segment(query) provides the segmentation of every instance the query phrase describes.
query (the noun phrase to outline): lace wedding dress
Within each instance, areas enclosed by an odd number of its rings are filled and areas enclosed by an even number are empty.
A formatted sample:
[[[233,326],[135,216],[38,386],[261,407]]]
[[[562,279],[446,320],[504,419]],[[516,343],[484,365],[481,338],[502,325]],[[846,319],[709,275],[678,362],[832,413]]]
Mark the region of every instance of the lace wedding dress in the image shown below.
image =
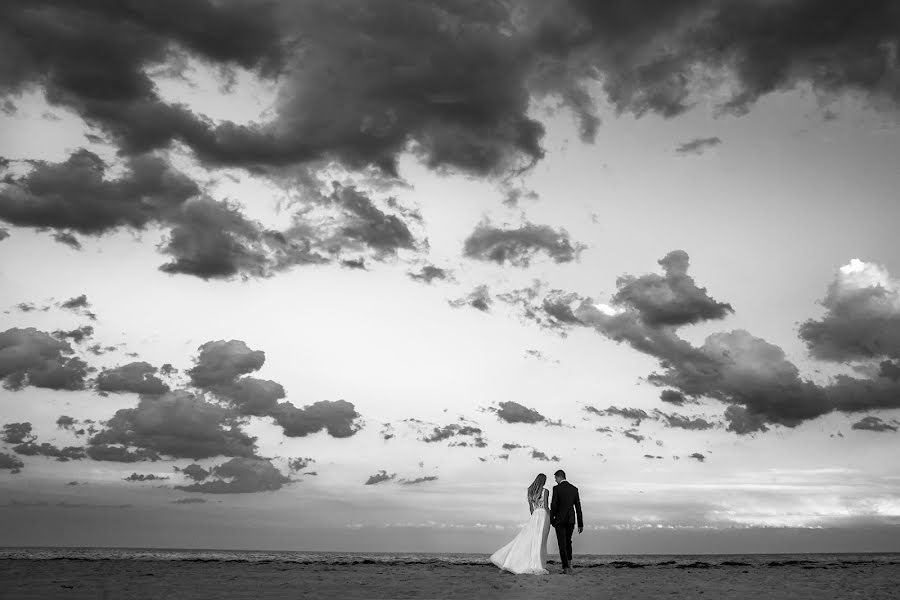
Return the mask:
[[[530,518],[512,541],[495,552],[490,558],[491,562],[503,570],[518,574],[548,574],[545,566],[547,558],[547,541],[550,524],[548,508],[548,490],[542,490],[539,497],[531,500],[534,508]]]

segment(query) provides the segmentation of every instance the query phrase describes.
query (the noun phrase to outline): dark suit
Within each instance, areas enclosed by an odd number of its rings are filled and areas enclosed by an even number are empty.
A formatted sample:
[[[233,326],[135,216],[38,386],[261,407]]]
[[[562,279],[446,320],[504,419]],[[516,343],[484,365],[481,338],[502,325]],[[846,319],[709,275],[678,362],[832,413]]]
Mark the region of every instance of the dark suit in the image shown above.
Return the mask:
[[[579,529],[583,528],[582,511],[578,489],[565,480],[553,487],[553,491],[550,512],[550,523],[555,527],[562,565],[564,569],[568,568],[572,559],[572,535],[577,522]]]

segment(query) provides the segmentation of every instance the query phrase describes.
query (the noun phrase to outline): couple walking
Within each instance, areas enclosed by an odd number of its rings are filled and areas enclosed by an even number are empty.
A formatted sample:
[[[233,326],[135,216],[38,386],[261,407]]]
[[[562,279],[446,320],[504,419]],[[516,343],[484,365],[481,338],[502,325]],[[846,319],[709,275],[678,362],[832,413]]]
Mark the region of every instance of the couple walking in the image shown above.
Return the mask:
[[[555,527],[563,574],[571,573],[572,549],[572,537],[576,524],[580,534],[583,530],[582,511],[578,489],[567,481],[564,470],[557,470],[554,475],[557,484],[553,488],[552,501],[548,502],[549,492],[544,487],[547,477],[543,474],[539,474],[526,492],[531,517],[524,527],[514,539],[491,556],[491,562],[503,570],[518,574],[548,574],[545,566],[547,558],[547,539],[550,526]]]

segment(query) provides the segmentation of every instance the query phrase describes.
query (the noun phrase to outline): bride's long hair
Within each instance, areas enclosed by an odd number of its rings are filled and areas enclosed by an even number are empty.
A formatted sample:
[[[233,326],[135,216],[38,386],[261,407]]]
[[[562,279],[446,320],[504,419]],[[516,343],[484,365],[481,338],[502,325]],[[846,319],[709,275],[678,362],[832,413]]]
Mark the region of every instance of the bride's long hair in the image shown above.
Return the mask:
[[[528,498],[535,498],[546,483],[547,479],[546,474],[540,473],[542,474],[538,474],[534,481],[528,488]]]

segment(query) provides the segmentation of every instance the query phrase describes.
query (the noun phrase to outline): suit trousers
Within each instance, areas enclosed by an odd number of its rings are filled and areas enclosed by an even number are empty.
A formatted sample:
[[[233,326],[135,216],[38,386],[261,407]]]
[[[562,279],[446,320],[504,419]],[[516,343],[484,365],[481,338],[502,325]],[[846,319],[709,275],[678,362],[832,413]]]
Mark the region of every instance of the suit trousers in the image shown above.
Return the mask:
[[[572,558],[572,537],[575,527],[575,523],[561,523],[554,526],[556,533],[562,566],[564,569],[569,568]]]

